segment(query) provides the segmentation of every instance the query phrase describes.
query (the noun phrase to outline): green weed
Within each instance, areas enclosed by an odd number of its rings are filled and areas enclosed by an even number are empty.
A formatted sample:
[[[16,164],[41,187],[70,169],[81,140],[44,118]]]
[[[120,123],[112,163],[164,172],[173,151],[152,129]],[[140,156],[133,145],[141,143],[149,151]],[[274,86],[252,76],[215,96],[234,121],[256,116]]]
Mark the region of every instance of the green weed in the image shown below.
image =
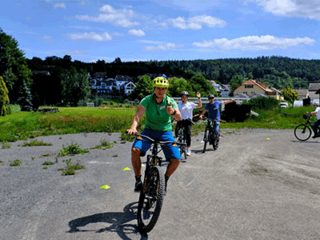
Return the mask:
[[[10,165],[11,166],[20,166],[22,164],[21,160],[17,159],[13,161]]]
[[[52,155],[48,153],[47,153],[40,155],[40,157],[47,157]]]
[[[72,143],[72,144],[66,147],[63,145],[62,144],[63,148],[64,149],[61,149],[59,154],[57,155],[59,156],[63,156],[79,154],[84,154],[89,152],[89,150],[83,149],[81,149],[77,143]]]
[[[113,146],[113,144],[106,141],[106,140],[103,139],[100,141],[101,143],[102,144],[92,148],[90,149],[102,149],[104,150],[108,148],[112,148]]]
[[[118,157],[118,155],[113,155],[113,157]]]
[[[41,165],[54,165],[55,163],[50,161],[46,161]]]
[[[5,142],[3,143],[2,144],[2,149],[7,149],[11,148],[11,145],[9,143]]]
[[[35,140],[33,140],[29,142],[24,142],[22,146],[22,147],[31,146],[52,146],[52,144],[50,143],[46,143],[42,141],[38,141],[36,138]]]
[[[74,165],[71,165],[71,163],[72,159],[70,158],[71,159],[66,159],[65,161],[67,165],[67,168],[62,170],[62,175],[74,175],[76,174],[75,170],[78,170],[85,169],[85,166],[78,163]]]
[[[41,168],[43,169],[48,169],[47,165],[46,167]]]

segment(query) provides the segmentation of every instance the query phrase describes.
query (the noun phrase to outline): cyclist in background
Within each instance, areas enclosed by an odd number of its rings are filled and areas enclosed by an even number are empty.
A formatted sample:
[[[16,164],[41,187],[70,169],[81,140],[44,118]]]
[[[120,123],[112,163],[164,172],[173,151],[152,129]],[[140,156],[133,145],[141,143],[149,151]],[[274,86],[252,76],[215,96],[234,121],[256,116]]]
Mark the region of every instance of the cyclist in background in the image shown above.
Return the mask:
[[[169,83],[164,74],[163,76],[158,77],[153,80],[154,93],[142,99],[133,120],[131,127],[127,132],[133,135],[137,133],[137,127],[139,122],[146,112],[146,122],[144,130],[141,134],[148,136],[153,139],[163,141],[175,141],[175,140],[172,134],[172,129],[171,116],[173,116],[175,120],[180,121],[181,119],[181,115],[176,102],[173,99],[166,95],[167,90],[169,86]],[[132,146],[132,167],[133,165],[136,181],[134,191],[140,191],[142,187],[141,174],[141,160],[140,156],[144,156],[151,146],[149,139],[140,140],[136,139]],[[167,190],[167,181],[177,168],[181,159],[179,148],[170,144],[162,147],[166,158],[170,161],[165,174],[165,195]]]
[[[202,108],[201,95],[198,91],[197,94],[196,94],[198,98],[198,104],[196,104],[192,102],[188,102],[189,93],[186,91],[182,91],[181,94],[181,98],[182,102],[178,103],[178,107],[181,113],[182,120],[178,122],[175,131],[175,135],[177,136],[179,129],[183,128],[186,137],[187,147],[187,155],[191,155],[191,132],[193,113],[193,109],[196,108]]]
[[[317,103],[315,102],[314,101],[313,106],[315,109],[315,111],[311,112],[311,115],[316,115],[317,119],[314,123],[313,126],[314,134],[313,138],[320,137],[320,133],[318,133],[318,127],[320,124],[320,108],[319,108]]]
[[[228,104],[234,102],[235,102],[235,98],[229,101],[218,102],[220,101],[214,101],[214,95],[212,94],[211,93],[208,97],[209,103],[206,105],[204,110],[199,117],[201,119],[208,110],[209,116],[208,118],[212,120],[220,120],[220,111],[219,109],[222,104]],[[214,122],[214,124],[213,129],[214,129],[217,136],[217,145],[219,142],[220,131],[219,130],[220,122]]]

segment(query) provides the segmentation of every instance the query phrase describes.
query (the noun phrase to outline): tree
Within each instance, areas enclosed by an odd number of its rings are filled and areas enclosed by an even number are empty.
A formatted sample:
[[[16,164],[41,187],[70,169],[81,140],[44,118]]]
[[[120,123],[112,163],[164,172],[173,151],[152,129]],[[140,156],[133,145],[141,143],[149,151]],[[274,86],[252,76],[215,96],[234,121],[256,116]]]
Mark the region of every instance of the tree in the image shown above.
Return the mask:
[[[299,99],[299,97],[297,91],[294,91],[288,86],[282,90],[282,92],[284,99],[288,101],[289,101],[292,105],[294,101]]]
[[[4,81],[2,77],[0,75],[0,116],[5,116],[7,113],[8,107],[5,105],[9,103],[8,90]]]
[[[78,71],[77,70],[77,69],[73,67],[72,66],[70,70],[64,69],[61,74],[60,77],[62,88],[62,92],[61,94],[66,104],[70,103],[73,106],[78,106],[79,101],[82,100],[87,100],[88,96],[91,94],[91,90],[88,79],[88,75],[86,71],[82,69]]]
[[[31,70],[28,68],[24,54],[18,47],[18,43],[15,39],[8,35],[4,33],[0,27],[0,77],[2,74],[4,81],[5,81],[9,91],[9,97],[11,100],[11,102],[15,102],[19,98],[20,92],[20,87],[24,82],[30,87],[32,83],[31,74],[32,76]]]
[[[168,92],[169,92],[171,96],[175,97],[179,97],[182,91],[188,91],[190,96],[195,96],[195,94],[193,90],[192,89],[191,85],[183,78],[178,78],[174,77],[173,79],[169,80],[169,88]]]
[[[230,92],[233,93],[235,89],[242,85],[243,81],[244,81],[243,77],[237,74],[238,75],[233,76],[232,79],[231,78],[229,85],[230,83]]]
[[[202,96],[206,96],[210,94],[212,94],[216,96],[218,96],[218,95],[214,88],[207,80],[203,75],[199,74],[197,74],[190,79],[190,84],[192,88],[193,92],[200,92]]]
[[[22,85],[20,86],[20,90],[19,95],[20,95],[17,101],[18,101],[18,103],[21,107],[21,111],[32,111],[32,97],[30,89],[27,84],[26,81],[23,81]]]
[[[154,88],[153,88],[151,79],[149,76],[145,75],[143,75],[136,83],[135,82],[136,86],[133,91],[131,95],[131,98],[136,98],[140,99],[140,100],[146,96],[151,94],[154,92]]]

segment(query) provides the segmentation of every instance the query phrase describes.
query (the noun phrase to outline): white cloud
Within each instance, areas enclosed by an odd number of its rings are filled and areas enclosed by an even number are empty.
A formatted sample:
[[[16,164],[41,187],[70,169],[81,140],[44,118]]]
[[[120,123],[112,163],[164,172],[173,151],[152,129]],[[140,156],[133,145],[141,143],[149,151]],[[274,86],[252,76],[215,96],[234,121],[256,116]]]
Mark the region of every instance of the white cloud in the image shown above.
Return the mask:
[[[268,35],[258,37],[260,36],[250,36],[237,38],[229,40],[225,38],[217,39],[211,40],[213,41],[194,42],[193,45],[198,47],[207,48],[218,48],[222,50],[229,50],[238,49],[243,51],[248,50],[255,51],[262,50],[285,49],[291,47],[302,45],[313,45],[316,41],[313,39],[307,37],[301,38],[280,38]]]
[[[132,10],[122,9],[115,9],[111,6],[109,5],[105,5],[98,10],[102,13],[95,17],[94,17],[86,15],[76,15],[76,18],[80,20],[87,21],[99,22],[103,23],[108,22],[115,25],[128,28],[128,27],[132,27],[140,24],[138,23],[140,22],[132,21],[131,22],[132,17],[133,19],[135,15]]]
[[[175,48],[183,47],[183,45],[182,44],[168,43],[164,45],[163,44],[156,46],[148,46],[144,49],[147,51],[153,51],[158,50],[167,51],[172,49]]]
[[[123,36],[125,34],[118,32],[113,32],[113,35],[116,36]]]
[[[248,0],[254,2],[263,7],[266,12],[269,12],[275,15],[291,17],[299,17],[320,20],[320,0],[302,0],[304,1],[298,0]]]
[[[74,40],[85,40],[102,41],[107,41],[112,39],[112,38],[107,32],[100,34],[93,32],[89,32],[91,33],[76,34],[78,33],[73,34],[75,33],[67,34],[67,36],[68,38]]]
[[[202,29],[203,25],[207,25],[206,26],[211,28],[214,27],[222,27],[226,26],[226,22],[220,19],[211,16],[205,15],[201,15],[203,16],[198,16],[192,17],[186,20],[184,18],[180,17],[179,17],[175,19],[168,19],[167,22],[171,24],[175,27],[183,29]]]
[[[139,40],[138,42],[150,44],[162,44],[165,42],[157,41],[143,40]]]
[[[58,3],[54,5],[55,10],[56,9],[58,8],[62,8],[66,9],[66,7],[64,3]]]
[[[51,40],[52,38],[52,36],[45,35],[41,37],[43,38],[41,39],[47,40]]]
[[[145,36],[145,32],[139,29],[140,30],[132,29],[127,32],[131,35],[134,35],[140,37]]]

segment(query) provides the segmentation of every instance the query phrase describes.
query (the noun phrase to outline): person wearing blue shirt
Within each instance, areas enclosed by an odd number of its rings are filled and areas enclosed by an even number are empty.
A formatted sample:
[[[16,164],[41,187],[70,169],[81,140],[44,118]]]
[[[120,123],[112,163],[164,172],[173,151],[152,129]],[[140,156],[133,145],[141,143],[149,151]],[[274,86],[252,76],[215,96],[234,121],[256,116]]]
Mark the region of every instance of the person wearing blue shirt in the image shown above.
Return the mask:
[[[218,101],[214,101],[214,95],[210,94],[208,97],[209,103],[205,106],[204,110],[199,117],[201,119],[208,110],[209,119],[214,120],[220,120],[220,106],[223,104],[228,104],[236,101],[234,99],[227,101],[220,102]],[[214,122],[214,126],[213,127],[217,136],[217,141],[219,141],[220,132],[219,130],[220,122]]]

